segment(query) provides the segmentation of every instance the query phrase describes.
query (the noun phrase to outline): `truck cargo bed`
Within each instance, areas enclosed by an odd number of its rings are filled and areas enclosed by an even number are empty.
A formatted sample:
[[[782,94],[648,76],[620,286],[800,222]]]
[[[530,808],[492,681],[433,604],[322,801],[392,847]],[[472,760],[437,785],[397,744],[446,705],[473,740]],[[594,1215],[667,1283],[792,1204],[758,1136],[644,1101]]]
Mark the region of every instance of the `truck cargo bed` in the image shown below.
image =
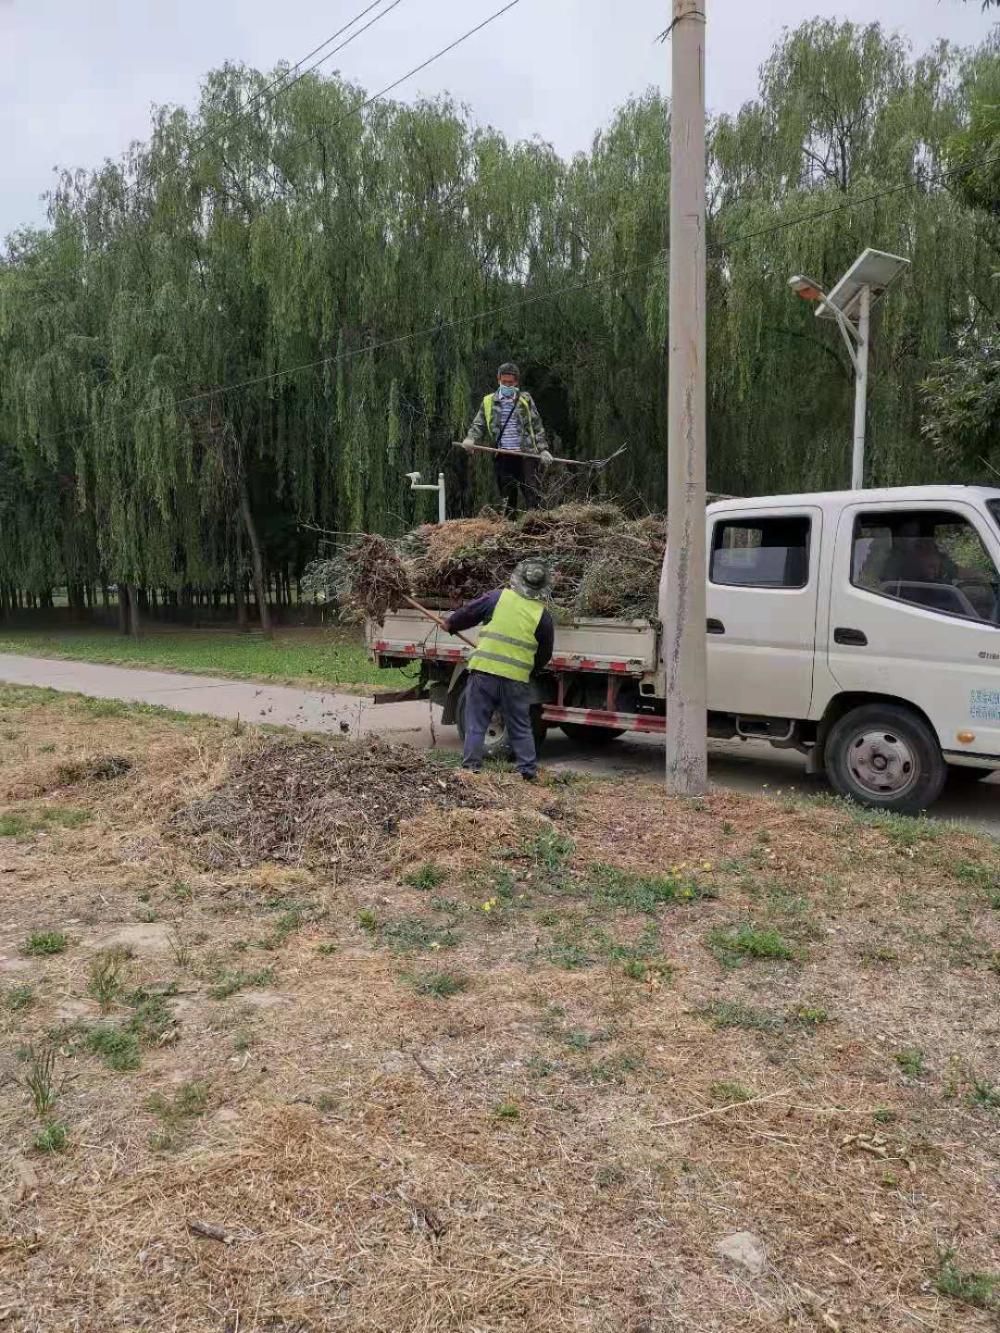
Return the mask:
[[[606,673],[641,677],[657,670],[657,634],[652,624],[644,620],[629,621],[593,618],[556,624],[554,651],[550,669]],[[373,657],[406,660],[430,660],[457,663],[471,655],[472,650],[458,638],[442,631],[415,610],[401,609],[387,613],[384,625],[366,622],[366,644]],[[477,640],[478,630],[467,631],[468,638]]]

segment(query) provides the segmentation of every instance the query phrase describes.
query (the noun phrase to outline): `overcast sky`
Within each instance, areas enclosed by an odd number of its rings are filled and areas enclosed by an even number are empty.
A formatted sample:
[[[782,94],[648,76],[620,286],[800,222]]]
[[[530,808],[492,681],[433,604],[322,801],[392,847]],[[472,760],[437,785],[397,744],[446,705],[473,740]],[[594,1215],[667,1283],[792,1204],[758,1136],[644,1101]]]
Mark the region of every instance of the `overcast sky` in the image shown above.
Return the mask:
[[[147,134],[151,104],[194,102],[202,74],[229,59],[268,69],[281,57],[294,63],[366,6],[364,0],[80,0],[0,0],[0,238],[20,224],[44,220],[40,195],[51,185],[54,166],[92,166]],[[515,9],[398,90],[399,98],[447,91],[469,105],[475,117],[514,136],[540,135],[566,154],[584,148],[617,104],[654,83],[667,87],[668,49],[653,40],[667,24],[670,0],[521,0]],[[903,34],[918,53],[943,36],[963,45],[979,41],[992,27],[975,0],[709,0],[708,98],[714,110],[733,110],[755,93],[758,69],[782,29],[817,15],[864,21],[875,19]],[[503,0],[401,0],[395,10],[333,59],[328,66],[376,91],[499,8]]]

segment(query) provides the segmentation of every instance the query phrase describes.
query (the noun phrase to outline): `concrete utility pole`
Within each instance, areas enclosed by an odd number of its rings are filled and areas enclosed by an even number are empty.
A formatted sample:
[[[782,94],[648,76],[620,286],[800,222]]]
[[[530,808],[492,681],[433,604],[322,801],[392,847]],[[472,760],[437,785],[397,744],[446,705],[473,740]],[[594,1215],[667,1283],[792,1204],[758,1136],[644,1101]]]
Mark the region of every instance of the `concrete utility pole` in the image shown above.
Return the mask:
[[[708,0],[673,0],[672,47],[669,335],[668,532],[665,585],[661,608],[666,678],[666,781],[671,794],[696,795],[707,790],[706,585],[706,276],[705,26]]]

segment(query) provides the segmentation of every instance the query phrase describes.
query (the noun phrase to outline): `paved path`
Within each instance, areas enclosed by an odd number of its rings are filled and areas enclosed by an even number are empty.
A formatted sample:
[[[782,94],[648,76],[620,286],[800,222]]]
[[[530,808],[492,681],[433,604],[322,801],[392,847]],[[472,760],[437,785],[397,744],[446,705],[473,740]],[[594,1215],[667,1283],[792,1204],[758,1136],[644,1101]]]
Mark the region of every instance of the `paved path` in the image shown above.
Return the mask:
[[[148,703],[188,713],[344,735],[389,734],[421,747],[459,748],[454,727],[431,727],[431,710],[428,702],[374,705],[370,697],[102,664],[0,653],[0,681],[49,688],[96,697]],[[804,782],[802,756],[753,743],[710,742],[710,779],[718,785],[745,791],[817,790]],[[545,768],[587,770],[609,776],[659,777],[663,763],[662,743],[653,737],[628,736],[598,752],[583,748],[553,728],[546,742],[543,760]],[[934,808],[935,817],[967,821],[1000,837],[1000,791],[994,780],[974,787],[947,792]]]

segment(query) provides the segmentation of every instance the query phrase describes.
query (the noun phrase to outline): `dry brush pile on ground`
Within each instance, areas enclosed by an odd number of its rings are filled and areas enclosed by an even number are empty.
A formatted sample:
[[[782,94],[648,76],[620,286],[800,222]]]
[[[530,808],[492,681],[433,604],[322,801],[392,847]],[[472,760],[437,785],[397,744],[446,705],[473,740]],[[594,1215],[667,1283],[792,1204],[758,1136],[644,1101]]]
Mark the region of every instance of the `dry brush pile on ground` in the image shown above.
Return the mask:
[[[657,1333],[661,1330],[991,1330],[998,1319],[1000,854],[987,838],[925,822],[874,819],[833,803],[714,794],[700,802],[670,802],[656,787],[563,779],[529,790],[502,770],[469,780],[433,758],[383,754],[385,790],[356,842],[327,836],[379,781],[379,750],[330,752],[328,800],[312,801],[322,750],[105,703],[0,691],[0,1034],[0,1317],[17,1330],[283,1330]],[[196,820],[224,793],[223,841]],[[257,812],[244,838],[229,819],[239,795]],[[410,810],[391,793],[410,781],[427,789]],[[315,836],[287,836],[295,805]]]

